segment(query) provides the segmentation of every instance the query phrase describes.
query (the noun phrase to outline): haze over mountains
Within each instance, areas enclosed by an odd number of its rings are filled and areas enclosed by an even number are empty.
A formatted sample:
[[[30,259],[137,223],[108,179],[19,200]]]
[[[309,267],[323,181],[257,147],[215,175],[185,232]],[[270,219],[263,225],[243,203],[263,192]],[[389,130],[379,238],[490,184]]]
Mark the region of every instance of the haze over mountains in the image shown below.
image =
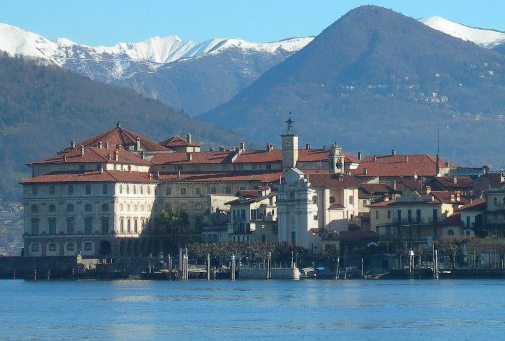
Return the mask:
[[[269,140],[279,132],[279,127],[286,118],[288,112],[292,111],[300,134],[305,142],[322,145],[337,141],[350,151],[361,151],[380,154],[394,148],[404,152],[436,153],[437,147],[437,126],[440,121],[441,155],[451,160],[472,165],[480,165],[486,163],[505,164],[500,141],[505,125],[505,56],[497,52],[434,30],[418,21],[386,9],[374,6],[364,6],[351,11],[325,30],[302,50],[275,66],[230,101],[198,117],[257,140]],[[488,41],[486,46],[495,46]]]

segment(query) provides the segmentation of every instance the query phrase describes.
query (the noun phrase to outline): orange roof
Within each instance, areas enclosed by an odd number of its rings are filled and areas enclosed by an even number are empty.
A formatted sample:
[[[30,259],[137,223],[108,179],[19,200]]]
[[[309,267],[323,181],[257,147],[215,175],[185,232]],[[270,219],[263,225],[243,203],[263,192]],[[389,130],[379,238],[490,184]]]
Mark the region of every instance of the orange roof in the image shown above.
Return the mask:
[[[478,210],[478,211],[487,209],[486,208],[486,201],[483,199],[475,199],[473,200],[467,204],[459,208],[458,211],[465,211]]]
[[[308,177],[309,181],[313,187],[324,188],[342,189],[347,188],[358,188],[359,184],[357,180],[354,176],[350,176],[344,175],[340,176],[335,174],[328,174],[330,173],[324,174],[320,173],[318,174],[309,174]]]
[[[372,204],[368,205],[368,207],[386,207],[391,205],[395,203],[395,200],[390,200],[386,201],[379,202]]]
[[[172,137],[171,137],[159,143],[161,145],[169,148],[174,147],[201,147],[201,145],[197,143],[192,142],[188,142],[187,139],[185,139],[177,135]]]
[[[24,185],[27,184],[54,183],[63,183],[86,182],[124,182],[147,183],[154,183],[158,182],[150,177],[149,173],[139,172],[113,171],[87,171],[89,172],[75,173],[63,173],[57,172],[39,176],[21,181],[20,183]]]
[[[282,155],[282,151],[278,149],[275,149],[270,151],[264,150],[250,150],[252,151],[247,150],[243,151],[237,158],[234,163],[270,163],[281,162]]]
[[[271,183],[278,182],[282,176],[282,172],[240,172],[237,171],[233,172],[200,173],[181,173],[180,176],[176,174],[160,174],[159,180],[163,182],[250,182]]]
[[[436,176],[436,158],[428,155],[390,155],[388,156],[381,156],[377,157],[369,156],[363,159],[360,163],[357,169],[351,171],[353,175],[368,176],[381,176],[385,177],[412,176]],[[440,158],[439,163],[439,167],[445,167],[452,166]]]
[[[46,159],[33,162],[33,164],[76,163],[113,163],[122,164],[145,165],[151,165],[148,160],[143,159],[134,153],[123,149],[111,149],[92,147],[84,147],[84,154],[82,154],[82,150],[80,146],[73,149],[68,149],[56,155]],[[118,161],[115,161],[115,152],[118,156]]]
[[[109,148],[115,148],[118,146],[122,146],[122,148],[127,149],[132,146],[136,145],[137,136],[140,140],[141,148],[147,151],[163,151],[168,149],[155,142],[142,136],[142,135],[129,131],[121,127],[120,122],[116,127],[98,135],[76,144],[77,146],[82,145],[89,147],[97,147],[100,142],[105,145],[107,143],[109,144]],[[66,151],[72,148],[67,148],[62,151]]]
[[[154,165],[175,164],[219,164],[232,161],[230,160],[236,152],[234,151],[207,151],[209,152],[179,153],[162,153],[154,155],[150,162]],[[189,155],[191,155],[191,160],[189,159]]]

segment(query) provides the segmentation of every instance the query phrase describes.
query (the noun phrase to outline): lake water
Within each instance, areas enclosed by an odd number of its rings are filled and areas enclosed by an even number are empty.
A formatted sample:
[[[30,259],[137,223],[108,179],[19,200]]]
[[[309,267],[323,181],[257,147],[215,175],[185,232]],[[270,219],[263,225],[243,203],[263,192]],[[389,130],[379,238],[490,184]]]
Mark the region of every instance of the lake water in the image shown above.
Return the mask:
[[[126,280],[122,281],[43,281],[2,280],[0,284],[0,340],[40,339],[63,340],[83,339],[92,340],[152,340],[185,339],[219,340],[226,339],[275,339],[298,340],[316,339],[363,340],[498,340],[505,338],[505,280],[457,280],[337,281],[333,280],[277,281],[191,281],[187,282]]]

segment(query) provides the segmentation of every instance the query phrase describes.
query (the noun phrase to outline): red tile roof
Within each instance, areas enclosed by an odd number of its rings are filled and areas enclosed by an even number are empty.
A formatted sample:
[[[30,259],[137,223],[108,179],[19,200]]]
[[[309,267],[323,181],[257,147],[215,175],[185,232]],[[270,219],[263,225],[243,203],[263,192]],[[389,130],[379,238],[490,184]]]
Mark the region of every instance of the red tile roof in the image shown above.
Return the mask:
[[[454,189],[468,190],[473,188],[473,181],[470,177],[466,176],[455,177],[453,176],[445,176],[441,177],[435,177],[433,181],[435,186],[447,189],[449,190]]]
[[[159,180],[163,182],[249,182],[272,183],[277,183],[282,176],[282,172],[240,172],[237,171],[233,172],[200,173],[181,173],[180,176],[176,174],[160,174]]]
[[[393,205],[396,201],[394,200],[390,200],[386,201],[379,202],[372,204],[368,205],[368,207],[385,207]]]
[[[185,140],[184,138],[177,135],[172,137],[171,137],[159,143],[161,145],[165,147],[171,148],[172,147],[201,147],[201,145],[197,143],[193,142],[188,142],[186,138]]]
[[[393,188],[388,184],[382,183],[363,183],[359,185],[360,190],[367,194],[386,194],[392,192],[394,192]]]
[[[312,187],[323,188],[345,189],[346,188],[358,188],[359,184],[357,180],[354,176],[343,175],[341,176],[334,174],[322,174],[309,174],[307,175]]]
[[[475,199],[473,200],[467,204],[459,208],[458,211],[482,211],[486,209],[486,201],[483,199]]]
[[[20,183],[24,185],[27,184],[54,183],[63,183],[86,182],[124,182],[147,183],[155,183],[159,182],[150,177],[149,173],[139,172],[113,171],[88,171],[90,172],[76,173],[65,173],[57,172],[39,176],[21,181]]]
[[[110,148],[115,148],[120,145],[124,149],[129,149],[130,146],[135,146],[137,138],[139,136],[142,149],[148,151],[164,151],[168,149],[155,142],[142,136],[142,135],[130,131],[123,128],[118,124],[118,126],[103,133],[76,144],[77,146],[84,145],[90,147],[97,147],[101,141],[104,146],[107,142]],[[71,148],[67,148],[62,151],[68,151]]]
[[[154,165],[177,164],[219,164],[229,162],[231,161],[231,159],[236,152],[234,151],[208,151],[210,152],[181,153],[162,153],[154,155],[150,162]],[[189,155],[191,155],[191,160],[189,160]]]
[[[352,175],[371,176],[393,177],[404,176],[436,176],[436,158],[428,155],[390,155],[388,156],[381,156],[377,157],[369,156],[363,159],[356,170],[351,170]],[[439,159],[439,167],[447,167],[447,163],[443,160]]]
[[[82,151],[80,145],[73,149],[68,149],[56,155],[46,159],[33,162],[33,164],[51,164],[58,163],[56,164],[67,163],[113,163],[122,164],[145,165],[150,165],[151,163],[147,160],[140,157],[135,153],[122,149],[110,149],[94,147],[84,147],[84,155],[82,155]],[[118,153],[118,161],[115,161],[115,153]]]
[[[430,193],[435,199],[436,200],[441,203],[446,203],[455,204],[459,203],[461,204],[465,202],[460,196],[460,200],[458,200],[458,196],[456,193],[447,191],[431,191]]]

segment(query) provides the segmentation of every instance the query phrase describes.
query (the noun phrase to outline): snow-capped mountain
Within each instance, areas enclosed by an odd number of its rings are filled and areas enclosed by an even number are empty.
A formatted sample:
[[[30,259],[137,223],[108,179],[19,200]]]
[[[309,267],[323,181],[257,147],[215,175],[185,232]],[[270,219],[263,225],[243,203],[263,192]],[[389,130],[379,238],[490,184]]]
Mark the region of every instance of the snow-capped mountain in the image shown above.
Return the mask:
[[[493,48],[504,43],[505,43],[505,32],[501,32],[496,30],[475,28],[463,25],[438,16],[434,16],[424,19],[420,19],[421,22],[434,29],[463,40],[472,42],[480,46],[487,48]]]
[[[177,36],[153,37],[141,42],[133,43],[120,43],[109,47],[101,46],[95,47],[83,45],[65,38],[60,38],[53,41],[34,33],[6,24],[0,24],[0,50],[12,56],[19,55],[32,58],[76,72],[91,79],[113,84],[132,87],[137,91],[147,96],[156,98],[177,109],[183,109],[190,114],[197,114],[208,110],[228,100],[256,79],[265,71],[311,42],[313,37],[294,38],[268,43],[255,43],[237,39],[222,39],[218,38],[202,42],[184,41]]]

